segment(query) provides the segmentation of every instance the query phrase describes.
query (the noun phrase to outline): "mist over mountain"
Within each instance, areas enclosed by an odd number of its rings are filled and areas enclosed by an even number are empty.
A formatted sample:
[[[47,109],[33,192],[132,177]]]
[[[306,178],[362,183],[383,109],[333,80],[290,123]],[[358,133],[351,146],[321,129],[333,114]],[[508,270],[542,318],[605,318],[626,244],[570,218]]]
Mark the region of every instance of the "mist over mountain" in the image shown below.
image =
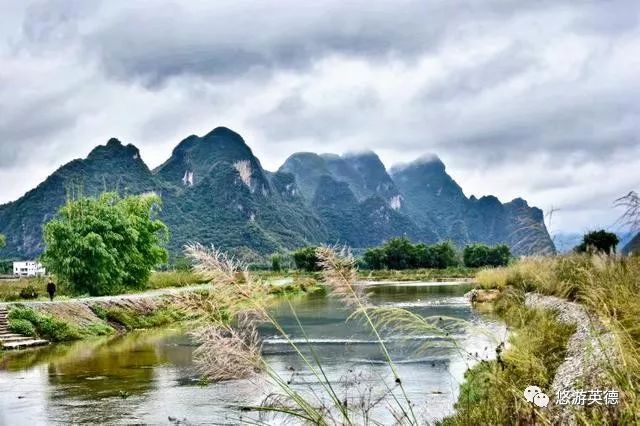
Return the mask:
[[[218,127],[202,137],[192,135],[181,141],[162,165],[152,171],[144,163],[137,148],[114,139],[94,149],[85,159],[72,161],[61,167],[37,187],[15,201],[0,206],[0,233],[7,236],[7,247],[0,252],[1,257],[32,258],[42,253],[42,225],[53,217],[68,197],[97,194],[104,191],[117,191],[124,195],[154,191],[163,198],[161,217],[171,229],[170,252],[176,256],[187,242],[195,241],[218,246],[248,259],[309,244],[342,243],[358,248],[373,246],[393,237],[406,236],[416,241],[431,242],[450,240],[461,246],[471,242],[508,243],[518,255],[555,251],[544,224],[542,211],[519,199],[503,204],[496,197],[468,198],[437,157],[424,157],[412,163],[388,171],[375,153],[370,151],[343,155],[306,153],[293,153],[276,172],[266,171],[240,135],[225,127]]]

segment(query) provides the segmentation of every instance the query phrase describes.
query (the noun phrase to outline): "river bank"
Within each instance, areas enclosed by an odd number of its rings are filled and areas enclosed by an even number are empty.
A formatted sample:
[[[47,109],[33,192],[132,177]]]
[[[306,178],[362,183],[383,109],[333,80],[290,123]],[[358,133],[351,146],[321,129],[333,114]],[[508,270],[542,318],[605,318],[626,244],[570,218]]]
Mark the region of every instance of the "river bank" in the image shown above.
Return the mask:
[[[213,289],[212,284],[200,284],[182,287],[165,288],[138,293],[111,296],[87,297],[49,301],[28,301],[0,303],[0,308],[8,311],[8,330],[15,334],[46,340],[53,343],[128,332],[133,330],[165,326],[178,322],[196,320],[198,315],[183,307],[181,301],[186,296],[196,294],[204,296]],[[297,294],[311,294],[322,292],[323,288],[316,284],[294,281],[280,284],[268,284],[267,297]]]
[[[480,364],[467,371],[456,407],[456,414],[441,422],[446,425],[535,423],[564,424],[636,424],[640,422],[640,335],[637,324],[640,307],[637,297],[640,287],[640,259],[600,256],[571,255],[543,258],[530,258],[519,261],[508,267],[481,271],[476,278],[480,289],[488,289],[492,295],[494,311],[506,322],[511,336],[494,361]],[[537,407],[524,399],[523,392],[529,386],[539,386],[551,400],[547,408]],[[615,403],[574,399],[578,392],[590,393],[594,389],[602,395],[609,390],[616,395]],[[568,395],[569,403],[563,403],[559,395]]]

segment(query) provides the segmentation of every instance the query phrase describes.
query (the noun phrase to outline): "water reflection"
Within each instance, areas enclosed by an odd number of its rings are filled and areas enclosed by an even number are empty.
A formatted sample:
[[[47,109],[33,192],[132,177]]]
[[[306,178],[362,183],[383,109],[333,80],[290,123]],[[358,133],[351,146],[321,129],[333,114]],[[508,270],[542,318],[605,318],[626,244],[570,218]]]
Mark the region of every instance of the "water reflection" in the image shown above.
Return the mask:
[[[204,387],[200,385],[192,360],[194,346],[182,329],[146,331],[113,338],[105,338],[48,347],[33,351],[4,354],[0,359],[0,424],[16,424],[79,423],[139,423],[166,424],[169,418],[186,419],[193,423],[237,422],[240,415],[237,406],[259,403],[270,390],[264,383],[253,381],[233,381]],[[370,298],[375,304],[406,307],[423,315],[438,315],[465,319],[475,327],[457,329],[451,337],[430,333],[408,339],[401,335],[386,335],[385,339],[412,399],[425,412],[428,419],[440,417],[450,411],[469,360],[463,352],[478,352],[479,358],[493,355],[493,344],[478,329],[502,333],[502,327],[490,317],[473,312],[462,296],[468,286],[407,287],[395,286],[371,288]],[[367,389],[374,393],[381,391],[391,379],[375,339],[368,328],[356,321],[344,322],[349,314],[340,302],[329,297],[293,298],[274,307],[274,314],[293,340],[304,344],[306,335],[321,359],[329,379],[340,387],[347,399],[358,400]],[[271,327],[265,326],[260,330],[265,339],[264,356],[269,363],[303,393],[317,388],[317,379],[307,372],[302,361]],[[292,305],[304,327],[304,334],[291,313]],[[452,336],[458,346],[452,345]]]

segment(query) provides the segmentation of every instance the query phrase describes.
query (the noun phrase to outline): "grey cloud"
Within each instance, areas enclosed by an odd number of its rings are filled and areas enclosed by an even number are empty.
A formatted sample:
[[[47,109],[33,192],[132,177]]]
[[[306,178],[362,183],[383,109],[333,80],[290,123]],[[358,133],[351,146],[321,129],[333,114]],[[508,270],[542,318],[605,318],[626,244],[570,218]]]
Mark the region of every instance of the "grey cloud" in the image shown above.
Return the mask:
[[[496,86],[506,84],[516,77],[526,73],[535,73],[539,65],[539,61],[534,54],[532,46],[522,42],[515,42],[480,63],[475,63],[449,73],[441,80],[430,86],[416,97],[419,101],[428,102],[436,101],[441,102],[450,102],[460,97],[475,96],[484,91],[492,91]]]
[[[600,0],[598,1],[591,1],[590,4],[586,4],[582,14],[574,21],[575,28],[579,31],[613,34],[622,34],[636,29],[640,21],[640,11],[636,0],[627,0],[605,1]]]
[[[36,150],[42,158],[43,147],[60,133],[68,129],[74,125],[78,112],[73,108],[66,108],[65,103],[70,95],[67,91],[63,91],[33,98],[27,101],[23,100],[19,105],[0,104],[0,167],[11,165],[18,161],[24,161],[33,157]],[[5,92],[6,88],[0,89],[0,93]]]
[[[108,74],[120,79],[138,81],[150,87],[160,87],[168,78],[184,75],[194,75],[225,79],[233,78],[249,73],[268,75],[276,70],[305,68],[324,57],[335,54],[383,61],[393,57],[411,60],[425,52],[437,49],[448,36],[456,37],[470,24],[500,25],[502,21],[520,13],[547,7],[557,7],[560,2],[547,1],[523,4],[498,0],[488,1],[481,6],[471,0],[457,3],[415,0],[400,2],[387,1],[373,4],[364,0],[347,3],[335,0],[315,3],[288,1],[276,3],[239,1],[217,1],[214,7],[206,7],[207,3],[191,2],[187,8],[184,3],[154,2],[153,7],[116,1],[101,3],[100,14],[87,12],[87,7],[70,0],[55,2],[47,6],[39,5],[28,11],[24,29],[28,39],[35,41],[54,38],[66,43],[68,34],[79,32],[85,53],[98,58]]]
[[[122,13],[111,22],[101,27],[85,39],[86,50],[94,51],[109,73],[120,79],[136,79],[146,85],[156,87],[169,78],[182,75],[196,75],[225,80],[247,74],[270,75],[274,70],[307,68],[316,60],[334,53],[376,58],[394,54],[414,53],[430,47],[430,41],[440,34],[428,25],[417,25],[416,14],[399,8],[392,10],[367,7],[363,2],[354,6],[342,3],[344,9],[336,8],[336,2],[319,4],[315,7],[300,7],[300,3],[285,4],[275,9],[254,2],[250,5],[241,1],[234,6],[226,4],[214,11],[191,13],[177,6],[145,11],[145,20],[136,20],[137,15]],[[402,32],[396,26],[406,12],[410,19]]]
[[[333,104],[333,106],[317,106],[305,101],[299,92],[295,92],[285,97],[272,109],[265,113],[248,119],[252,126],[263,129],[266,136],[273,140],[282,140],[300,138],[310,138],[327,141],[339,140],[366,126],[369,119],[383,108],[381,101],[376,93],[371,89],[364,88],[359,90],[355,90],[339,104]]]

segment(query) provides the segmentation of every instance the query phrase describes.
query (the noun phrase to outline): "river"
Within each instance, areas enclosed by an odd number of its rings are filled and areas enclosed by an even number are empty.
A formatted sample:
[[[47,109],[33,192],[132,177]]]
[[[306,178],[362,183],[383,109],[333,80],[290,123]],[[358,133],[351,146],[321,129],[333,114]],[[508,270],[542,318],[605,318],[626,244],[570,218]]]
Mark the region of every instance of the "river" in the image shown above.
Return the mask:
[[[202,384],[193,362],[194,343],[183,328],[139,331],[122,336],[55,345],[36,350],[2,354],[0,360],[0,425],[81,424],[237,424],[244,418],[256,418],[257,414],[240,410],[241,406],[256,405],[275,389],[263,379],[237,380],[214,384]],[[466,321],[447,338],[438,333],[426,333],[407,339],[401,334],[384,336],[416,415],[422,420],[430,423],[452,412],[465,369],[479,360],[494,358],[496,343],[505,337],[505,327],[491,315],[474,311],[462,295],[471,288],[469,284],[433,283],[393,283],[371,286],[371,301],[378,305],[402,307],[425,316],[455,317]],[[388,407],[390,396],[388,389],[394,387],[393,378],[376,341],[365,324],[355,320],[345,321],[350,313],[341,302],[330,297],[295,297],[290,301],[304,329],[304,334],[297,324],[289,303],[284,301],[276,306],[273,312],[292,340],[304,347],[310,342],[322,361],[323,369],[339,395],[351,404],[381,400],[371,408],[371,415],[385,424],[392,420]],[[272,328],[264,326],[260,331],[264,341],[263,352],[265,360],[297,390],[306,395],[321,394],[321,386],[292,349]],[[275,417],[265,420],[271,424],[282,422]]]

